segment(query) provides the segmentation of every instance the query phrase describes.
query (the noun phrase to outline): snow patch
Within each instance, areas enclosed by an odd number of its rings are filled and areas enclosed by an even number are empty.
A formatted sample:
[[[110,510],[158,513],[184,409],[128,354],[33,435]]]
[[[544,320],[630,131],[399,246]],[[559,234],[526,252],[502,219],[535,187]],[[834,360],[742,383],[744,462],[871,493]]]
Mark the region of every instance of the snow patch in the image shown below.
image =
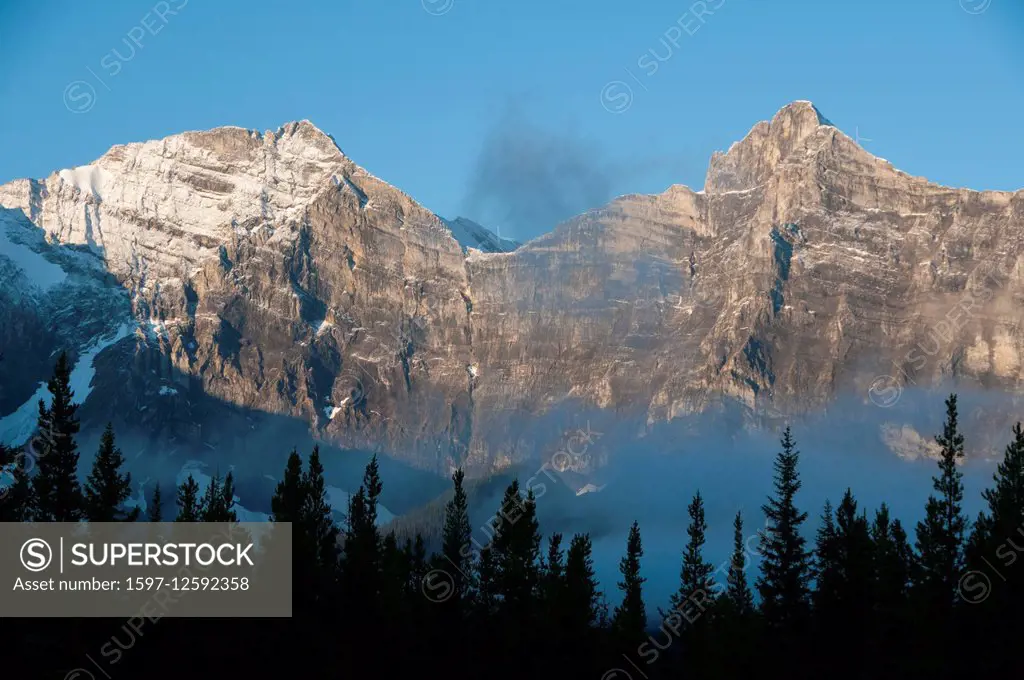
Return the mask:
[[[52,399],[45,382],[41,382],[34,394],[15,411],[0,420],[0,441],[12,447],[20,446],[29,440],[36,428],[38,420],[38,404],[41,400],[48,407]],[[70,385],[74,393],[74,402],[80,404],[86,400],[91,390],[91,383],[96,371],[93,361],[102,351],[132,334],[135,326],[126,323],[121,325],[113,334],[97,339],[82,352],[70,375]]]
[[[178,393],[177,389],[167,386],[162,386],[159,391],[159,394],[162,396],[177,395]]]
[[[22,270],[29,281],[31,285],[43,291],[64,281],[67,277],[66,272],[61,268],[27,246],[11,241],[7,232],[11,226],[11,220],[0,213],[0,256],[10,259],[18,269]]]
[[[90,194],[98,200],[103,200],[103,187],[110,179],[107,173],[100,167],[93,165],[87,165],[69,169],[61,170],[58,174],[63,181],[75,187],[83,193]]]
[[[576,496],[581,496],[590,493],[595,493],[599,492],[604,489],[608,485],[597,486],[591,483],[588,483],[576,492]]]

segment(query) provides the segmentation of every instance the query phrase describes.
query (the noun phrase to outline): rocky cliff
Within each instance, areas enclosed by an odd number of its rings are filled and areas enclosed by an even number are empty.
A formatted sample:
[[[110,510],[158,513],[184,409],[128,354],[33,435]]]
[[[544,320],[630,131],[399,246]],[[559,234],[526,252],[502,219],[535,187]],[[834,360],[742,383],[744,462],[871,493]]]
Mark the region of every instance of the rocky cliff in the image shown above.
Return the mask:
[[[711,160],[703,191],[675,185],[660,195],[627,195],[560,225],[547,235],[519,247],[466,220],[445,221],[353,163],[328,136],[306,121],[263,134],[238,128],[224,128],[115,147],[92,165],[0,186],[0,343],[18,362],[0,362],[0,409],[10,434],[18,409],[31,400],[58,347],[83,356],[93,348],[90,417],[137,426],[149,416],[174,421],[182,436],[200,398],[301,420],[318,436],[343,446],[380,449],[439,472],[461,463],[480,470],[503,467],[556,445],[564,427],[544,420],[561,409],[619,415],[643,429],[731,403],[753,414],[790,413],[820,408],[842,393],[888,407],[906,387],[952,380],[1015,394],[1021,386],[1024,194],[949,189],[906,174],[863,150],[806,102],[795,102]]]

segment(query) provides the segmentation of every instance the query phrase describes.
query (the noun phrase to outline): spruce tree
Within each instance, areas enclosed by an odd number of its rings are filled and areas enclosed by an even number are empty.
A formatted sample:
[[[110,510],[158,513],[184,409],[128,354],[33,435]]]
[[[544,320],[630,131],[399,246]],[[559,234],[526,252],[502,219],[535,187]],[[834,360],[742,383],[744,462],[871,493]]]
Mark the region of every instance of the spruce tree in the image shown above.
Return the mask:
[[[834,625],[837,613],[841,583],[841,561],[832,503],[826,500],[817,531],[814,554],[813,573],[815,582],[812,597],[815,615],[821,634],[827,634],[826,629]]]
[[[747,580],[746,571],[749,561],[744,540],[742,512],[737,512],[733,524],[733,550],[729,561],[725,592],[716,601],[712,619],[711,650],[714,666],[711,675],[721,678],[747,678],[754,674],[760,662],[755,646],[757,630],[756,612],[752,592]]]
[[[564,580],[565,586],[563,607],[565,627],[570,637],[577,640],[583,639],[591,627],[597,623],[599,599],[600,595],[594,569],[591,538],[586,534],[575,534],[571,540],[566,559]]]
[[[125,512],[122,506],[131,494],[131,473],[121,473],[125,460],[121,451],[116,445],[112,424],[108,423],[101,437],[101,442],[85,486],[85,507],[88,520],[94,522],[136,521],[141,511],[138,507]]]
[[[452,574],[454,592],[450,601],[453,608],[461,609],[469,594],[472,584],[470,579],[473,572],[472,531],[468,510],[468,500],[464,486],[464,471],[458,468],[452,477],[454,491],[452,499],[445,506],[445,521],[442,533],[442,557],[449,563],[446,571]]]
[[[199,485],[191,474],[177,487],[176,503],[178,510],[175,521],[184,523],[199,522],[203,511],[199,494]]]
[[[361,611],[366,618],[377,624],[379,613],[376,605],[381,586],[382,561],[381,557],[382,541],[376,522],[377,500],[382,490],[377,469],[377,463],[375,455],[366,467],[362,484],[350,498],[344,544],[341,559],[341,569],[346,600],[349,606]],[[317,464],[320,457],[315,449]],[[322,484],[322,467],[320,478]]]
[[[156,483],[151,500],[147,505],[147,518],[150,523],[158,523],[162,522],[162,500],[160,484]]]
[[[271,510],[270,521],[276,523],[290,523],[292,534],[292,573],[294,606],[298,616],[307,615],[312,604],[316,600],[317,586],[314,582],[315,567],[317,560],[309,525],[304,513],[307,503],[308,492],[303,474],[302,459],[294,448],[287,459],[283,477],[277,484],[271,500]],[[272,531],[267,540],[272,544],[276,539],[276,533]]]
[[[847,489],[836,513],[836,541],[839,549],[840,571],[840,583],[838,603],[839,625],[833,632],[834,637],[843,640],[844,650],[852,651],[851,660],[843,669],[842,675],[855,678],[862,677],[863,665],[868,651],[869,635],[874,625],[873,617],[874,601],[874,546],[866,516],[858,511],[857,503],[851,490]]]
[[[293,449],[287,461],[283,478],[276,486],[274,494],[271,500],[271,520],[275,522],[293,523],[293,540],[296,540],[300,528],[295,525],[301,522],[304,507],[307,501],[307,491],[303,477],[302,462],[298,452]]]
[[[399,546],[394,531],[390,531],[382,538],[382,566],[381,611],[388,621],[402,622],[407,613],[404,608],[407,590],[407,581],[409,574],[409,565],[405,555]]]
[[[870,659],[877,665],[887,663],[893,668],[899,668],[898,661],[907,649],[907,632],[910,627],[910,616],[908,608],[908,593],[911,581],[911,564],[914,557],[908,542],[906,533],[898,519],[892,519],[887,505],[883,503],[877,511],[871,527],[871,536],[874,547],[874,567],[873,598],[874,612],[871,632],[873,639]]]
[[[713,576],[715,568],[703,556],[707,527],[703,500],[698,490],[688,507],[689,523],[687,530],[688,540],[683,554],[679,590],[670,597],[670,607],[676,614],[682,641],[681,649],[685,657],[683,666],[686,675],[702,677],[709,671],[708,664],[709,641],[708,629],[711,623],[712,613],[717,587]],[[663,613],[663,618],[669,616]]]
[[[31,520],[31,489],[28,477],[15,451],[0,443],[0,522],[21,522]]]
[[[1024,633],[1024,624],[1019,613],[1024,609],[1024,570],[1020,566],[1024,543],[1024,431],[1018,422],[1012,429],[1013,439],[1007,447],[994,475],[994,486],[982,493],[987,508],[979,514],[969,541],[966,556],[968,572],[974,577],[962,576],[961,600],[970,605],[963,624],[972,635],[966,640],[982,654],[988,664],[981,671],[997,675],[1019,663],[1013,652]],[[986,590],[979,589],[979,574],[993,574],[998,576],[985,582]]]
[[[963,493],[962,473],[957,469],[964,456],[964,437],[959,431],[956,394],[952,394],[946,401],[946,417],[942,434],[935,438],[940,447],[939,474],[932,480],[935,494],[929,497],[926,507],[926,518],[917,524],[918,589],[922,604],[930,615],[941,619],[948,618],[956,597],[958,583],[963,564],[964,537],[967,521],[962,509]]]
[[[237,522],[238,518],[234,508],[234,486],[232,473],[228,472],[222,480],[219,473],[215,473],[207,487],[200,505],[202,509],[199,522]]]
[[[497,611],[498,599],[497,569],[496,558],[491,545],[487,545],[480,550],[476,562],[476,574],[475,578],[476,584],[476,611],[479,618],[485,620],[491,619]]]
[[[746,578],[747,559],[744,541],[742,512],[737,512],[733,523],[734,531],[733,550],[730,560],[727,578],[726,595],[738,617],[748,617],[753,613],[754,607],[753,595]]]
[[[550,616],[549,622],[562,613],[565,585],[565,554],[561,546],[563,537],[561,533],[555,532],[549,538],[546,558],[542,563],[541,588],[541,596],[545,603],[545,607]]]
[[[761,609],[766,625],[789,643],[795,643],[795,635],[801,632],[808,613],[810,569],[810,558],[804,537],[799,532],[808,515],[798,510],[795,504],[795,497],[801,486],[797,469],[799,454],[788,426],[781,441],[782,449],[778,454],[774,466],[774,496],[761,508],[766,517],[766,528],[760,533],[761,574],[756,583],[761,599]]]
[[[326,483],[318,446],[314,446],[307,464],[307,470],[299,486],[304,495],[302,508],[298,524],[314,560],[316,572],[312,580],[323,596],[322,601],[329,601],[329,595],[334,591],[338,576],[340,549],[338,543],[339,530],[333,519],[333,510],[327,498]],[[380,537],[373,525],[374,546],[377,550],[378,560],[375,564],[380,569],[379,553]]]
[[[689,619],[698,620],[706,606],[712,604],[716,593],[716,584],[713,576],[715,567],[703,558],[703,548],[706,542],[707,526],[702,496],[698,490],[688,507],[690,521],[687,529],[688,541],[683,554],[679,590],[670,597],[670,607],[680,612],[686,612]]]
[[[628,534],[626,554],[620,561],[619,568],[622,579],[617,585],[622,595],[622,603],[615,608],[612,623],[613,628],[619,640],[628,649],[634,649],[644,639],[647,622],[646,612],[642,591],[643,583],[647,580],[640,575],[640,560],[643,555],[641,536],[638,522],[634,521]]]
[[[913,555],[908,543],[906,534],[899,520],[891,518],[888,506],[884,502],[877,511],[871,529],[871,535],[874,546],[874,590],[876,601],[876,609],[884,619],[905,607],[911,578],[911,563]]]
[[[31,482],[35,505],[34,520],[48,522],[77,522],[85,517],[84,500],[77,474],[79,455],[75,437],[80,428],[77,412],[78,405],[73,402],[74,393],[70,385],[71,367],[66,353],[62,352],[47,386],[51,396],[51,403],[48,408],[42,399],[39,403],[38,436],[34,441],[38,464],[38,469]]]
[[[501,609],[507,622],[531,620],[535,612],[534,605],[539,594],[541,541],[536,513],[536,504],[532,489],[528,492],[526,498],[522,497],[518,480],[513,480],[505,491],[500,512],[502,523],[496,533],[491,546],[495,557],[497,591],[501,599]]]

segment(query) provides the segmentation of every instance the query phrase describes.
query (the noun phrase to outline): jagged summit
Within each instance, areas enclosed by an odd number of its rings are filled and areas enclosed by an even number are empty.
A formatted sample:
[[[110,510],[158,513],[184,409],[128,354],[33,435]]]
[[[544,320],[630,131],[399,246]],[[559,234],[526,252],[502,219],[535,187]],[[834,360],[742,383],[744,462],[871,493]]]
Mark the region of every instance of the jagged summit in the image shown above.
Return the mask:
[[[705,183],[705,192],[710,193],[750,190],[758,186],[774,173],[775,169],[810,138],[824,129],[830,133],[836,129],[810,101],[795,101],[779,110],[771,120],[758,122],[743,139],[733,144],[725,153],[717,152],[712,156]]]
[[[820,125],[835,127],[833,123],[829,119],[825,117],[813,102],[806,100],[795,100],[781,109],[776,115],[776,117],[784,111],[791,108],[802,110],[810,109],[816,116]]]

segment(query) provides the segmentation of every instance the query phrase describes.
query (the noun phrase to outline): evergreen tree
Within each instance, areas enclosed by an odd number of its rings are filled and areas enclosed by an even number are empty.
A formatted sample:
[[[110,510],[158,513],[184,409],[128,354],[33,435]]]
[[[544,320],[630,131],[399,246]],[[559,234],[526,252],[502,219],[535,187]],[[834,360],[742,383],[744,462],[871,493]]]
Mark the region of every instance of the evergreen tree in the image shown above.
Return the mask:
[[[756,650],[757,624],[753,595],[745,573],[749,562],[744,541],[742,513],[737,512],[733,524],[733,549],[728,566],[725,593],[716,600],[712,621],[712,642],[710,646],[714,661],[712,675],[717,678],[748,678],[754,674],[760,663]]]
[[[563,535],[555,531],[549,538],[546,560],[542,561],[541,593],[547,612],[551,615],[549,621],[553,620],[562,613],[564,602],[565,578],[565,554],[561,547]]]
[[[56,364],[53,374],[48,383],[48,389],[51,395],[51,403],[48,409],[42,399],[39,403],[38,436],[34,441],[38,464],[38,469],[31,482],[35,505],[34,520],[50,522],[74,522],[85,518],[84,500],[77,474],[79,454],[74,436],[79,432],[80,426],[77,414],[78,405],[73,402],[74,393],[70,385],[71,367],[66,354],[62,352]]]
[[[556,532],[549,537],[546,556],[540,559],[540,582],[538,588],[539,611],[538,631],[540,639],[540,649],[548,659],[548,668],[562,672],[568,671],[571,659],[575,655],[575,651],[569,641],[569,632],[566,627],[566,604],[565,553],[562,547],[563,534]]]
[[[688,540],[683,555],[680,577],[680,589],[670,597],[670,607],[680,612],[688,612],[687,618],[697,619],[706,606],[712,604],[716,593],[716,584],[713,576],[715,567],[703,558],[703,548],[706,542],[707,526],[702,496],[698,490],[688,507],[690,522],[687,530]]]
[[[962,474],[957,467],[964,457],[964,438],[958,428],[957,398],[954,393],[946,401],[946,418],[942,434],[935,438],[940,447],[939,475],[933,478],[934,495],[929,497],[926,507],[926,518],[917,524],[918,586],[922,604],[929,615],[941,619],[948,618],[956,596],[959,577],[963,566],[964,535],[967,522],[962,510],[963,490]]]
[[[878,510],[871,528],[871,535],[874,546],[874,590],[877,610],[892,615],[905,607],[911,579],[911,565],[913,554],[908,543],[907,535],[898,519],[891,519],[888,507],[884,502]]]
[[[753,595],[746,578],[747,560],[743,535],[743,521],[741,512],[737,512],[734,521],[734,542],[727,578],[726,596],[731,603],[736,614],[741,617],[749,617],[753,612],[754,608]]]
[[[612,624],[618,638],[629,649],[634,649],[644,639],[647,622],[646,611],[641,588],[646,579],[640,575],[640,560],[643,555],[642,542],[638,522],[634,521],[628,534],[626,555],[620,560],[619,569],[622,579],[617,585],[623,596],[621,604],[615,608]]]
[[[199,522],[238,522],[237,515],[234,509],[234,486],[232,473],[228,472],[222,480],[218,472],[214,475],[207,487],[200,505],[201,509]]]
[[[293,523],[293,541],[296,541],[296,534],[300,532],[299,527],[294,526],[303,520],[303,510],[307,502],[308,493],[303,476],[301,457],[294,448],[287,461],[283,478],[276,486],[274,494],[271,500],[271,520],[275,522]]]
[[[405,611],[405,601],[410,564],[407,557],[399,546],[394,531],[390,531],[382,538],[382,570],[381,609],[385,617],[391,621],[402,622],[404,617],[409,613]]]
[[[294,479],[287,479],[289,493],[299,493],[302,501],[298,523],[303,534],[303,544],[313,559],[314,569],[312,581],[323,602],[329,602],[336,586],[338,575],[340,549],[338,544],[339,530],[333,519],[333,510],[327,499],[326,484],[318,446],[314,446],[307,464],[307,470],[297,487]],[[379,552],[380,538],[376,526],[372,526],[376,561],[373,566],[380,570]],[[290,459],[286,474],[294,474],[293,463]],[[289,497],[286,503],[293,503],[298,499]],[[357,540],[366,541],[361,534]]]
[[[970,605],[964,624],[970,637],[966,639],[983,655],[987,664],[979,670],[993,674],[1000,674],[1019,663],[1013,652],[1024,633],[1024,625],[1020,613],[1024,607],[1024,571],[1019,565],[1024,547],[1024,431],[1018,422],[1012,429],[1013,439],[1007,447],[993,477],[995,485],[982,493],[987,507],[979,515],[971,535],[966,553],[968,575],[962,577],[959,594],[962,601]],[[998,576],[982,584],[976,574],[989,574],[994,570]]]
[[[761,574],[756,583],[761,599],[761,610],[766,624],[788,645],[796,643],[796,635],[801,632],[807,616],[809,599],[810,557],[805,546],[806,542],[800,531],[808,515],[796,508],[795,497],[801,486],[797,466],[800,457],[788,426],[781,441],[782,448],[774,464],[774,494],[762,508],[767,520],[766,525],[760,536]]]
[[[498,604],[497,564],[495,554],[490,544],[480,550],[476,562],[476,608],[479,618],[485,620],[489,619],[496,613]]]
[[[442,555],[451,567],[445,571],[451,572],[454,591],[450,600],[452,608],[461,609],[469,594],[472,584],[470,578],[474,569],[471,545],[472,532],[468,509],[468,500],[464,487],[464,472],[459,468],[453,475],[454,495],[445,508],[445,521],[442,534]]]
[[[177,489],[176,503],[178,511],[175,521],[184,523],[197,522],[201,521],[201,517],[203,510],[199,493],[199,486],[194,477],[190,474],[186,480],[179,485]]]
[[[901,668],[897,662],[907,651],[907,631],[910,626],[908,607],[908,593],[911,580],[911,565],[913,557],[906,533],[898,519],[891,519],[888,507],[884,502],[877,511],[871,527],[871,536],[874,547],[874,572],[873,595],[874,612],[872,629],[873,639],[871,659],[878,666],[885,662],[895,669]]]
[[[377,605],[377,600],[381,590],[382,558],[382,540],[376,522],[377,500],[383,488],[379,478],[376,456],[366,466],[362,486],[350,497],[344,545],[341,560],[341,569],[345,591],[344,595],[349,607],[359,611],[376,626],[380,615]]]
[[[835,625],[841,586],[841,561],[832,503],[826,500],[817,532],[814,556],[814,572],[815,586],[811,596],[820,634],[831,635],[826,629]]]
[[[527,492],[526,499],[522,497],[518,480],[513,480],[505,491],[500,512],[502,523],[496,533],[491,545],[495,561],[497,591],[500,597],[500,610],[506,623],[531,621],[537,613],[534,606],[540,590],[540,566],[541,540],[536,513],[536,504],[532,489]]]
[[[141,509],[136,507],[127,512],[121,507],[131,494],[131,473],[121,473],[125,460],[121,451],[116,445],[112,424],[108,423],[101,438],[101,442],[85,487],[85,507],[88,520],[94,522],[137,521]]]
[[[271,501],[271,509],[270,520],[275,523],[290,523],[292,539],[292,571],[294,608],[298,616],[306,616],[317,597],[318,585],[315,581],[317,555],[308,519],[305,512],[308,502],[308,491],[303,473],[302,462],[297,450],[293,449],[287,460],[283,476],[276,486]],[[271,532],[267,540],[272,544],[276,539],[275,532]]]
[[[670,606],[679,624],[682,651],[685,656],[685,675],[701,677],[708,673],[708,652],[709,642],[708,629],[711,622],[711,610],[714,604],[717,586],[713,576],[715,567],[704,559],[703,550],[706,540],[707,525],[702,497],[698,490],[688,507],[690,522],[687,530],[688,540],[683,554],[679,590],[670,597]],[[671,615],[662,614],[664,619]]]
[[[592,553],[592,543],[588,534],[575,534],[571,540],[566,559],[564,582],[565,582],[564,601],[564,625],[571,638],[578,640],[585,637],[589,628],[597,623],[599,602],[600,595],[594,569]]]
[[[841,670],[841,675],[853,678],[861,678],[868,648],[869,634],[873,627],[872,614],[873,610],[874,548],[867,519],[864,514],[858,514],[857,504],[851,490],[847,489],[836,513],[836,540],[839,552],[840,582],[838,602],[839,624],[833,632],[834,639],[843,640],[843,651],[852,651],[850,662]]]
[[[21,522],[31,520],[31,488],[28,477],[15,451],[0,443],[0,522]]]
[[[155,486],[153,495],[150,502],[147,506],[147,518],[150,523],[158,523],[162,522],[162,500],[160,484],[158,482]]]

